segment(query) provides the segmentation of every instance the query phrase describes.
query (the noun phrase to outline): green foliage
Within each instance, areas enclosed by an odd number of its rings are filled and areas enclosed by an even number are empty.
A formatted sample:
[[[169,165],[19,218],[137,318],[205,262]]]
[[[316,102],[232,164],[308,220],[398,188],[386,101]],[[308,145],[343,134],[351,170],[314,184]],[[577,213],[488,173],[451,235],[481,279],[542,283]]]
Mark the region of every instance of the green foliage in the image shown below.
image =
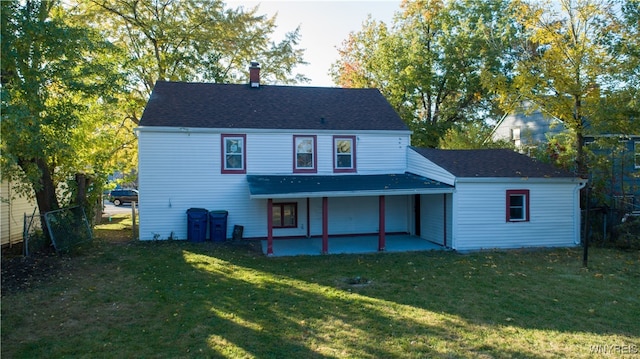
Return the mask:
[[[626,138],[617,136],[604,137],[596,138],[594,142],[588,145],[588,161],[591,175],[590,179],[593,201],[598,204],[620,209],[625,210],[631,210],[631,208],[622,208],[614,199],[614,198],[638,192],[640,190],[634,182],[627,179],[638,175],[633,166],[635,160],[634,155],[634,151],[628,147],[628,141]]]
[[[546,135],[546,141],[537,144],[531,148],[529,155],[543,162],[552,164],[560,168],[573,172],[577,171],[576,165],[575,136],[572,131],[567,131],[552,135]]]
[[[619,39],[628,37],[626,29],[611,3],[607,1],[581,0],[575,1],[563,0],[558,2],[536,2],[514,1],[514,6],[519,9],[516,13],[523,40],[519,45],[521,54],[514,67],[514,78],[510,81],[501,74],[494,72],[487,82],[493,84],[496,92],[502,95],[501,101],[505,109],[520,101],[527,101],[548,114],[562,121],[575,135],[575,142],[570,146],[576,150],[576,162],[579,174],[586,176],[587,172],[586,154],[583,150],[583,137],[590,131],[601,133],[624,125],[629,119],[630,108],[624,105],[632,96],[622,79],[630,75],[628,66],[624,64],[624,57],[613,51]]]
[[[628,217],[626,221],[614,227],[614,232],[613,234],[615,238],[614,242],[614,246],[623,249],[640,250],[640,218],[636,217]]]
[[[257,10],[225,9],[223,2],[212,0],[190,1],[130,1],[110,2],[97,0],[61,5],[60,1],[2,1],[2,177],[22,184],[21,194],[35,195],[42,213],[74,202],[78,185],[72,182],[76,172],[88,175],[88,204],[96,205],[108,174],[117,171],[128,173],[137,166],[137,148],[133,130],[140,118],[146,100],[156,80],[235,82],[246,77],[248,60],[257,59],[262,63],[262,78],[264,82],[293,83],[307,80],[301,74],[291,75],[295,66],[302,63],[303,50],[298,49],[299,29],[289,32],[282,41],[275,43],[268,38],[275,31],[275,19],[257,15]]]
[[[490,123],[505,113],[513,112],[524,101],[560,120],[572,131],[574,142],[567,145],[580,174],[586,175],[586,154],[583,148],[583,137],[589,134],[612,133],[632,134],[640,131],[640,98],[640,2],[636,0],[606,1],[585,0],[531,1],[416,0],[403,2],[392,26],[368,19],[359,32],[352,32],[339,50],[340,58],[332,67],[332,77],[337,84],[348,87],[378,87],[414,132],[414,144],[435,147],[441,142],[446,147],[476,146],[471,135],[470,144],[459,143],[465,140],[461,135],[468,123],[481,122]],[[570,159],[555,158],[556,163]],[[541,148],[540,153],[554,151]]]
[[[249,61],[255,59],[261,63],[261,81],[265,83],[278,83],[287,84],[309,81],[302,75],[293,73],[295,65],[304,64],[303,57],[304,50],[298,48],[300,37],[299,28],[287,33],[281,41],[276,43],[270,38],[275,30],[275,19],[257,14],[258,8],[248,10],[227,8],[223,2],[215,0],[175,1],[156,0],[148,1],[127,0],[117,1],[92,0],[80,2],[74,10],[78,17],[123,50],[128,76],[132,85],[129,92],[118,97],[118,106],[109,110],[112,116],[120,121],[111,149],[112,167],[121,172],[130,173],[137,168],[137,143],[133,130],[138,124],[147,100],[157,80],[178,81],[240,82],[247,78]]]
[[[332,77],[337,84],[347,87],[378,87],[413,131],[415,145],[435,147],[444,133],[467,122],[481,122],[491,118],[498,119],[502,113],[493,99],[494,95],[483,83],[483,72],[488,71],[510,74],[512,65],[509,45],[514,34],[508,1],[483,1],[475,0],[443,1],[434,0],[406,2],[402,3],[402,12],[397,15],[391,28],[370,19],[363,24],[362,30],[351,34],[339,50],[340,58],[332,67]]]
[[[473,122],[469,123],[465,123],[457,127],[448,129],[440,140],[438,148],[447,149],[471,149],[494,148],[504,148],[515,149],[514,144],[507,140],[503,140],[493,141],[491,138],[492,127],[482,122]]]
[[[2,176],[24,185],[19,190],[28,195],[35,193],[41,213],[57,208],[65,197],[59,186],[77,173],[100,174],[108,172],[105,161],[110,157],[115,130],[118,126],[107,112],[119,92],[123,91],[125,84],[118,61],[119,55],[116,49],[96,32],[77,23],[72,15],[56,1],[3,2],[2,7]]]
[[[241,8],[225,8],[225,4],[218,0],[172,1],[156,0],[140,2],[136,0],[114,1],[93,0],[81,3],[81,11],[94,26],[102,31],[130,54],[130,64],[133,81],[147,98],[157,80],[184,81],[239,82],[247,78],[249,61],[255,59],[261,63],[261,80],[268,83],[294,83],[307,80],[303,75],[291,75],[295,66],[303,63],[303,50],[296,48],[300,39],[299,28],[287,33],[282,41],[275,43],[270,38],[275,29],[275,19],[257,14],[258,7],[248,10]]]
[[[619,59],[616,63],[617,70],[606,79],[616,86],[607,91],[607,100],[604,115],[605,119],[615,120],[617,132],[611,133],[634,134],[640,133],[640,84],[640,0],[623,0],[621,4],[621,22],[615,30],[608,33],[606,38],[610,51]]]

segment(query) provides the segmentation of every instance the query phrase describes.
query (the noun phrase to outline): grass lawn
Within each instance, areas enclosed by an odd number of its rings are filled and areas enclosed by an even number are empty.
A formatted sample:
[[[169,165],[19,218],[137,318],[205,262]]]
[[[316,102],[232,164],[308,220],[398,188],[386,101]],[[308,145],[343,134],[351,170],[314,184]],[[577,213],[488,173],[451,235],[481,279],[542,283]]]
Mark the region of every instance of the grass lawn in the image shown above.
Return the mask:
[[[589,270],[581,268],[581,249],[493,252],[462,255],[450,252],[397,253],[268,258],[249,246],[233,244],[191,243],[182,241],[142,242],[127,241],[126,220],[119,218],[98,228],[95,243],[69,256],[56,258],[55,271],[44,280],[31,282],[19,289],[2,292],[2,358],[218,358],[459,358],[640,357],[640,253],[591,248]]]

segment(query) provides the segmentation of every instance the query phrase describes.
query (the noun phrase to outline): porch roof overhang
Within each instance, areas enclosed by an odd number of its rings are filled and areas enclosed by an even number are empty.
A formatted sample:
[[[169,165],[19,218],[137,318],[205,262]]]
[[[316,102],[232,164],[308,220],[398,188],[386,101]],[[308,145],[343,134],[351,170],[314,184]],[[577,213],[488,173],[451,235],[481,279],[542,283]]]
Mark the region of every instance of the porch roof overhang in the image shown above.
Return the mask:
[[[288,198],[303,197],[307,198],[328,197],[344,197],[394,195],[433,194],[451,193],[454,191],[454,187],[428,178],[409,173],[397,174],[349,175],[247,175],[251,199]]]

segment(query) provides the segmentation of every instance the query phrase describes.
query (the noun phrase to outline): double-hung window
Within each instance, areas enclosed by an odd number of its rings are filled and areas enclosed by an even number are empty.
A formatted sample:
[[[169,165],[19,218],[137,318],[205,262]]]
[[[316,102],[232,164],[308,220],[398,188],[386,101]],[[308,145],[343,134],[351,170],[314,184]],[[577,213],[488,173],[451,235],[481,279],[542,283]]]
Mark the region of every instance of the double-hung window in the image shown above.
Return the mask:
[[[333,154],[334,172],[356,172],[356,140],[355,136],[334,136],[333,141]]]
[[[272,218],[273,228],[293,228],[297,227],[297,203],[273,203],[272,212]]]
[[[506,190],[506,222],[525,222],[529,221],[529,196],[529,190]]]
[[[316,140],[316,136],[300,136],[294,135],[294,148],[293,171],[295,173],[317,173],[317,158],[316,154],[317,150]]]
[[[640,169],[640,141],[635,141],[634,144],[634,159],[635,169]]]
[[[221,142],[222,147],[221,151],[222,157],[222,173],[240,173],[238,174],[246,173],[246,135],[223,134],[221,137],[222,141]]]

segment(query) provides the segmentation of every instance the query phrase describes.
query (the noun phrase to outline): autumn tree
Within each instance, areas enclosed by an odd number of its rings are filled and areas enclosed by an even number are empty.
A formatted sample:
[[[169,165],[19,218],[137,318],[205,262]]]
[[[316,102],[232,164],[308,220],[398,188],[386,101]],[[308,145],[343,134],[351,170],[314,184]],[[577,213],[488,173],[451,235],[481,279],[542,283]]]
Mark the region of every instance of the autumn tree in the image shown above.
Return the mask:
[[[620,21],[614,31],[610,31],[604,35],[610,52],[617,61],[612,73],[605,77],[610,86],[603,87],[603,103],[602,110],[599,115],[610,121],[604,122],[614,128],[608,133],[633,134],[640,134],[640,0],[627,0],[621,2],[618,17]]]
[[[491,118],[498,119],[502,114],[501,109],[493,99],[494,95],[482,82],[483,72],[510,74],[514,62],[511,44],[517,32],[512,23],[513,9],[507,1],[458,0],[454,1],[431,0],[403,1],[392,26],[369,19],[363,25],[362,30],[350,34],[339,50],[340,58],[332,67],[332,76],[336,84],[347,87],[378,87],[414,132],[413,144],[435,147],[445,132],[453,128],[459,130],[468,122],[480,122]]]
[[[85,20],[128,54],[127,62],[130,81],[133,85],[127,95],[120,98],[120,108],[112,114],[121,120],[124,130],[120,133],[121,148],[120,155],[117,159],[120,169],[127,172],[137,167],[137,150],[134,129],[138,123],[147,100],[157,80],[172,81],[201,81],[221,83],[235,83],[245,81],[248,76],[248,67],[251,60],[259,60],[261,67],[261,80],[266,83],[290,84],[308,81],[303,75],[294,73],[295,65],[304,64],[303,56],[304,50],[298,48],[300,37],[299,28],[287,33],[281,41],[275,43],[271,38],[276,28],[275,19],[258,14],[258,9],[229,8],[220,0],[196,0],[190,1],[154,0],[149,1],[127,0],[118,1],[91,0],[80,2],[75,11]]]
[[[89,28],[78,25],[71,14],[57,1],[29,1],[1,1],[2,52],[1,57],[2,129],[2,177],[25,185],[18,190],[27,194],[34,193],[40,213],[49,212],[76,199],[65,194],[65,189],[73,191],[75,174],[100,175],[106,173],[105,159],[110,157],[115,125],[107,110],[124,84],[118,64],[116,49]]]
[[[504,103],[512,103],[516,101],[528,101],[536,108],[560,120],[575,135],[576,170],[579,175],[586,177],[588,172],[584,147],[584,135],[588,128],[597,129],[610,128],[615,116],[607,112],[605,103],[613,99],[612,94],[617,93],[620,88],[611,80],[620,75],[621,57],[612,50],[612,43],[622,32],[620,20],[612,1],[590,0],[560,0],[552,2],[514,2],[519,9],[516,13],[525,39],[520,45],[522,55],[514,69],[515,75],[512,80],[495,72],[491,82],[502,96]]]
[[[248,75],[247,69],[250,60],[258,60],[261,65],[261,79],[266,82],[287,84],[308,81],[303,75],[293,74],[294,66],[304,63],[303,56],[304,50],[297,48],[300,39],[299,28],[287,33],[284,39],[277,43],[270,39],[276,27],[274,17],[268,18],[264,15],[258,15],[258,7],[247,10],[243,8],[225,8],[223,1],[213,0],[181,1],[160,0],[144,1],[132,0],[114,1],[93,0],[83,3],[82,11],[90,21],[129,53],[133,79],[144,95],[148,96],[157,80],[174,81],[206,81],[222,83],[244,81]]]

